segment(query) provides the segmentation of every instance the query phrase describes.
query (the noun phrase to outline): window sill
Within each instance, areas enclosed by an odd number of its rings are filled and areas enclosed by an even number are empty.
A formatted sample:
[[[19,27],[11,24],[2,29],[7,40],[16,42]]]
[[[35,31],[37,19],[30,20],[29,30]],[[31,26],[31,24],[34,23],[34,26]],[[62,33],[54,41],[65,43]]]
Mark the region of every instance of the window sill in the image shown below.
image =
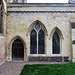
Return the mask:
[[[34,57],[41,56],[47,56],[47,54],[31,54],[28,56],[36,56]]]
[[[51,57],[62,56],[62,54],[49,54],[51,55],[43,54],[31,54],[28,56],[33,57],[31,56],[38,57],[38,56],[41,57],[39,56],[45,57],[50,56]]]

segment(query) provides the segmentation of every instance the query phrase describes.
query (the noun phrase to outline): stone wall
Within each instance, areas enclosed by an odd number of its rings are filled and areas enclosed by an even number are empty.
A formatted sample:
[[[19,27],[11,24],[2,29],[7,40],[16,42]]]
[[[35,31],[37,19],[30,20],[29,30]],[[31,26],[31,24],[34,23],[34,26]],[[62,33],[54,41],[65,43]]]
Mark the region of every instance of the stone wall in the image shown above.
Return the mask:
[[[2,34],[0,34],[0,64],[4,63],[5,62],[5,58],[6,54],[5,55],[6,51],[6,44],[5,46],[6,42],[6,39],[4,35]]]
[[[67,9],[69,7],[64,7],[66,8],[61,7],[57,7],[56,9],[53,7],[49,6],[51,7],[48,6],[48,7],[43,6],[42,8],[42,6],[38,7],[36,5],[32,6],[34,5],[30,6],[32,5],[29,6],[25,5],[27,6],[20,5],[20,7],[17,6],[19,5],[11,6],[13,5],[8,5],[8,9],[7,24],[7,51],[8,59],[6,60],[12,60],[12,43],[14,39],[12,38],[15,38],[17,36],[21,37],[25,43],[25,47],[26,51],[25,52],[27,53],[25,53],[27,57],[27,61],[28,59],[28,57],[35,56],[33,57],[38,56],[58,56],[69,57],[69,60],[71,60],[72,56],[72,41],[71,30],[70,19],[74,19],[74,17],[75,13],[69,12],[69,10],[71,11],[73,10]],[[46,28],[48,33],[49,34],[44,36],[46,36],[45,41],[46,45],[45,43],[45,49],[46,53],[45,54],[41,54],[39,55],[40,54],[35,55],[37,54],[31,55],[30,52],[30,31],[29,27],[32,25],[33,27],[34,22],[38,21],[37,20],[41,22]],[[61,44],[60,52],[61,50],[60,54],[52,54],[52,32],[54,28],[58,28],[61,32],[63,37],[61,39],[61,43],[60,46]],[[64,11],[65,12],[61,12],[62,8],[63,8],[63,9]],[[50,10],[54,11],[55,12],[50,12]],[[58,10],[56,10],[57,8],[59,8]],[[59,10],[60,9],[60,11]]]
[[[38,61],[51,62],[70,62],[69,59],[69,57],[56,56],[53,57],[49,56],[51,57],[46,56],[48,57],[29,57],[29,61]]]

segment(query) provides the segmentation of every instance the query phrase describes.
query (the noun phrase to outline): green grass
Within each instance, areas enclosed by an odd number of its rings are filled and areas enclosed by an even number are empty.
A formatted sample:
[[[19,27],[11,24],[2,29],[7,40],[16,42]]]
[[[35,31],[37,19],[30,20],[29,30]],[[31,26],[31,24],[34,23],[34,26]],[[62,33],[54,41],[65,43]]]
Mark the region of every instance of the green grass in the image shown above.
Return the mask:
[[[31,65],[25,65],[22,70],[20,75],[75,75],[75,63],[68,63],[64,64],[45,64]]]

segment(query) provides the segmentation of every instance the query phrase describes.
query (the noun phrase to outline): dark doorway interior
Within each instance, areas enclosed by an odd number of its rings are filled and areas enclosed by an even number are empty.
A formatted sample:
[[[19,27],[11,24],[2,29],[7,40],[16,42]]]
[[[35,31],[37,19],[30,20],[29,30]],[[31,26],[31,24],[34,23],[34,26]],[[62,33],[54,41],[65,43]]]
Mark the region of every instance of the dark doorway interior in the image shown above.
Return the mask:
[[[17,39],[13,42],[12,47],[12,60],[24,60],[24,47],[22,41],[19,39]]]

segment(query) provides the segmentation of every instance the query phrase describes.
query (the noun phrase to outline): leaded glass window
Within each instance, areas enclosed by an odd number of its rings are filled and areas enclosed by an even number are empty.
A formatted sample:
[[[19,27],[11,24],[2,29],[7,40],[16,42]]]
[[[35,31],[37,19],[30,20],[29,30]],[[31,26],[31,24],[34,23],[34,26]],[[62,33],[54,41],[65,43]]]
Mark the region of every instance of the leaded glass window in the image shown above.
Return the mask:
[[[35,30],[32,30],[30,37],[30,54],[37,54],[37,35]]]
[[[40,25],[36,24],[35,27],[36,30],[39,30],[40,29]]]
[[[45,50],[44,45],[44,33],[42,29],[41,29],[38,34],[38,54],[44,54],[44,48]]]
[[[45,37],[44,32],[40,26],[39,24],[36,24],[31,32],[30,37],[30,54],[44,54],[45,52],[45,45],[44,47],[45,41],[44,43],[45,39],[44,40]]]
[[[52,39],[52,44],[53,54],[60,54],[60,39],[58,34],[55,30],[55,32]]]

